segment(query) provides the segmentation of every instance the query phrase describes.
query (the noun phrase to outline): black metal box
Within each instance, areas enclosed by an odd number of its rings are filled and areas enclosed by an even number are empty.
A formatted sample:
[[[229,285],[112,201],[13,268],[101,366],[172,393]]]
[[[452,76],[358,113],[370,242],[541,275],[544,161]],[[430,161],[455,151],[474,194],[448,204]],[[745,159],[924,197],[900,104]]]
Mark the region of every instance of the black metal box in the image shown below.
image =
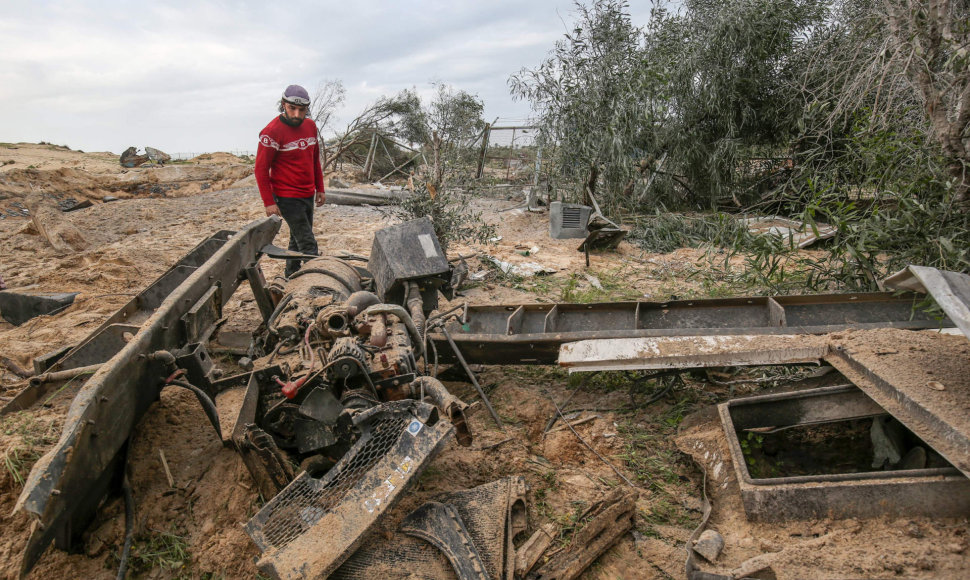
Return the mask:
[[[450,269],[448,261],[435,235],[432,222],[427,216],[419,219],[382,229],[376,232],[368,264],[368,268],[373,275],[377,294],[384,302],[397,302],[403,293],[403,283],[407,281],[437,277],[436,285],[447,284],[450,278]]]

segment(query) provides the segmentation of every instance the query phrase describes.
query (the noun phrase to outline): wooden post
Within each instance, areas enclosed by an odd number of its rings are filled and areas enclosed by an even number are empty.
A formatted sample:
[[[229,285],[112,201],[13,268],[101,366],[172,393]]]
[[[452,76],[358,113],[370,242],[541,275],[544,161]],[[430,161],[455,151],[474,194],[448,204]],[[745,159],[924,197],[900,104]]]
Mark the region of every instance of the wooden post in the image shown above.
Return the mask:
[[[509,155],[507,161],[507,173],[506,180],[510,180],[511,162],[513,154],[516,128],[517,127],[513,127],[512,130],[512,138],[511,138]]]
[[[373,162],[373,158],[376,153],[376,142],[378,136],[376,130],[372,135],[371,143],[368,152],[367,156],[365,160],[365,170],[367,174],[367,178],[370,179],[372,170]]]
[[[483,176],[484,169],[491,128],[491,124],[486,123],[483,133],[481,151],[476,175],[476,179],[481,179]]]

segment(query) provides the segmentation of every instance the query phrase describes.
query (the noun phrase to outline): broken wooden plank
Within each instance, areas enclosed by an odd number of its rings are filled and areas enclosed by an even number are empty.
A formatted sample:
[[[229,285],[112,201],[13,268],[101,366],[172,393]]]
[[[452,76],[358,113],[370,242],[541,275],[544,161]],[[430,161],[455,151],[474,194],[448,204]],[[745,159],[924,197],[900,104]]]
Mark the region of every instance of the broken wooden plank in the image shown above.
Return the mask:
[[[573,535],[568,547],[557,554],[541,567],[531,578],[538,580],[571,580],[576,578],[632,528],[634,515],[636,510],[635,502],[637,494],[634,490],[624,488],[615,490],[597,505],[590,510],[591,518],[584,527]]]
[[[547,523],[542,526],[516,551],[515,560],[515,578],[522,578],[535,567],[539,560],[552,543],[557,534],[555,524]]]

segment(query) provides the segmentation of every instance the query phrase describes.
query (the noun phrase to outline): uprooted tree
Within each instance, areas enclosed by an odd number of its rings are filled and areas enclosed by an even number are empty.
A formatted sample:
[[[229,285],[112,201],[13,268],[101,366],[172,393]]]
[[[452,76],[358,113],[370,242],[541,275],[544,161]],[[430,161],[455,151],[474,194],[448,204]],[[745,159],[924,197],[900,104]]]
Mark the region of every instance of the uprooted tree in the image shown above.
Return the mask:
[[[697,208],[784,214],[809,222],[826,221],[839,227],[828,257],[807,264],[813,287],[873,288],[879,277],[908,262],[959,270],[970,270],[970,216],[968,167],[970,159],[970,3],[939,0],[750,0],[657,2],[644,29],[632,25],[625,1],[595,0],[577,5],[577,23],[537,68],[522,70],[510,80],[513,95],[531,101],[553,160],[550,178],[565,181],[577,195],[594,190],[610,212]],[[753,272],[792,248],[757,246],[763,260],[750,263]],[[751,243],[740,235],[735,244]]]

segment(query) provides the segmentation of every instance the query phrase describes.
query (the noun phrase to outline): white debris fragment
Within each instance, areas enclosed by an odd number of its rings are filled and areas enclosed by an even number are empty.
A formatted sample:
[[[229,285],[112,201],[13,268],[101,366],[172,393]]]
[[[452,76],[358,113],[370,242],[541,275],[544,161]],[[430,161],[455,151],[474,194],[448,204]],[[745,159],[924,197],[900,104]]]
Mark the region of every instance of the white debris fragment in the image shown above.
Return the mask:
[[[496,265],[503,273],[526,277],[530,277],[538,275],[555,273],[557,270],[542,265],[535,262],[522,262],[514,264],[507,262],[486,254],[483,256]]]

